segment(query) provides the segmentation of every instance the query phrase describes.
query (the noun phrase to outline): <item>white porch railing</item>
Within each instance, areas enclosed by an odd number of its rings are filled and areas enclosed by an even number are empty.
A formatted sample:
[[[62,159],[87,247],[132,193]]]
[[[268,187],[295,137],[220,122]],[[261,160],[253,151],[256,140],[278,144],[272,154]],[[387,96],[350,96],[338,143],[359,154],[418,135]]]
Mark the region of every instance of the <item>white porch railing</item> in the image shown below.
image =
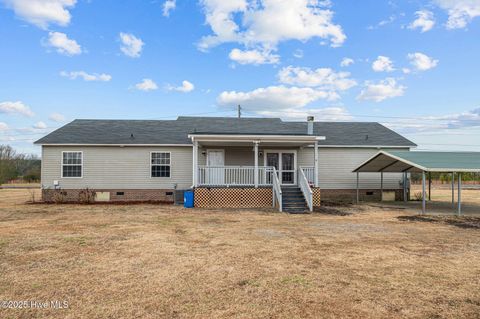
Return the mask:
[[[198,166],[198,186],[228,186],[226,187],[235,186],[255,186],[255,166]],[[272,179],[273,167],[258,166],[258,186],[271,186],[273,181]]]
[[[300,167],[300,170],[304,173],[307,180],[310,185],[312,185],[315,183],[314,174],[314,167]]]
[[[313,192],[310,187],[309,182],[303,169],[301,167],[298,171],[298,183],[301,190],[304,196],[310,211],[313,211]]]
[[[279,211],[282,212],[283,210],[283,206],[282,191],[280,181],[277,172],[275,168],[273,168],[272,181],[273,205],[274,207],[277,200],[278,201]]]

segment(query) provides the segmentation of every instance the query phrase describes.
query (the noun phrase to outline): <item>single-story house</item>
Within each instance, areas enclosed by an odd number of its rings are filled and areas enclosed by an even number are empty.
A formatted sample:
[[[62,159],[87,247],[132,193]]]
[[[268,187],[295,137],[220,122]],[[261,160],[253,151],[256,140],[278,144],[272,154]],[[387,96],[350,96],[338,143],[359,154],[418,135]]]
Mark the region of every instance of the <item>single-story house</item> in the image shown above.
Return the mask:
[[[269,207],[276,206],[286,211],[304,210],[320,204],[320,200],[333,201],[341,199],[354,200],[356,196],[357,182],[353,169],[380,151],[409,150],[417,145],[404,137],[378,123],[366,122],[315,122],[312,116],[302,122],[283,121],[278,118],[179,117],[175,120],[97,120],[79,119],[63,126],[35,142],[42,147],[42,172],[41,177],[43,200],[56,201],[60,192],[62,201],[77,201],[80,193],[88,188],[95,191],[97,201],[147,201],[172,202],[182,197],[182,191],[193,190],[195,207]],[[380,200],[380,181],[377,173],[362,177],[359,187],[361,199]],[[383,189],[395,194],[397,201],[402,199],[404,178],[402,174],[390,174],[383,180]]]

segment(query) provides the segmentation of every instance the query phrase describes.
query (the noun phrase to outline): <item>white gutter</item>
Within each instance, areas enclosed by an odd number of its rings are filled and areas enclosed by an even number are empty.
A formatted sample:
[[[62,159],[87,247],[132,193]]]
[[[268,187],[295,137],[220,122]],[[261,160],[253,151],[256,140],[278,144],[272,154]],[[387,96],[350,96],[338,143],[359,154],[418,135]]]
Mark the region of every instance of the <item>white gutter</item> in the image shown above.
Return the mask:
[[[194,146],[191,144],[99,144],[77,143],[45,143],[43,144],[37,144],[35,145],[46,146],[97,146],[106,147],[110,146],[121,147],[143,147],[147,146],[152,147],[172,147],[176,146],[183,147],[190,147]]]
[[[189,134],[188,137],[193,140],[204,142],[223,142],[227,141],[232,142],[249,142],[253,141],[270,142],[308,142],[325,140],[327,138],[324,136],[319,136],[297,135],[221,135],[199,134]]]

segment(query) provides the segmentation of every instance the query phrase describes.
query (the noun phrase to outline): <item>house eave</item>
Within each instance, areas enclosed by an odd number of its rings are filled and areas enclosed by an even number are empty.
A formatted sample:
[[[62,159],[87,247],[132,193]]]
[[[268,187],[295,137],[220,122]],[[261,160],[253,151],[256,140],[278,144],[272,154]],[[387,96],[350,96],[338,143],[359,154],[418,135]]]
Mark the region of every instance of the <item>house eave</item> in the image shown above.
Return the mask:
[[[44,146],[82,146],[86,147],[90,146],[103,147],[191,147],[194,145],[190,144],[103,144],[75,143],[36,143],[37,145]]]
[[[237,134],[233,135],[227,134],[189,134],[188,136],[192,141],[205,142],[269,142],[311,142],[327,140],[325,136],[303,135],[252,135],[248,134],[242,135]]]

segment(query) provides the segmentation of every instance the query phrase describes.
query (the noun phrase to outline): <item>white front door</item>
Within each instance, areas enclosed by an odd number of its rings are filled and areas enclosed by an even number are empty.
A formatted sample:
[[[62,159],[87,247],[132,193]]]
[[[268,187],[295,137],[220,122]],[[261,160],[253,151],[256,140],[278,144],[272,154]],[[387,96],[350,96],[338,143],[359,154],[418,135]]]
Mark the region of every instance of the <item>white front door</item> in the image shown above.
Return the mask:
[[[224,163],[224,150],[207,150],[207,160],[208,172],[206,178],[207,184],[214,185],[224,185],[225,181]]]
[[[296,185],[296,151],[292,150],[293,151],[266,151],[266,155],[264,161],[266,166],[272,166],[277,170],[279,179],[281,184],[286,185]]]

